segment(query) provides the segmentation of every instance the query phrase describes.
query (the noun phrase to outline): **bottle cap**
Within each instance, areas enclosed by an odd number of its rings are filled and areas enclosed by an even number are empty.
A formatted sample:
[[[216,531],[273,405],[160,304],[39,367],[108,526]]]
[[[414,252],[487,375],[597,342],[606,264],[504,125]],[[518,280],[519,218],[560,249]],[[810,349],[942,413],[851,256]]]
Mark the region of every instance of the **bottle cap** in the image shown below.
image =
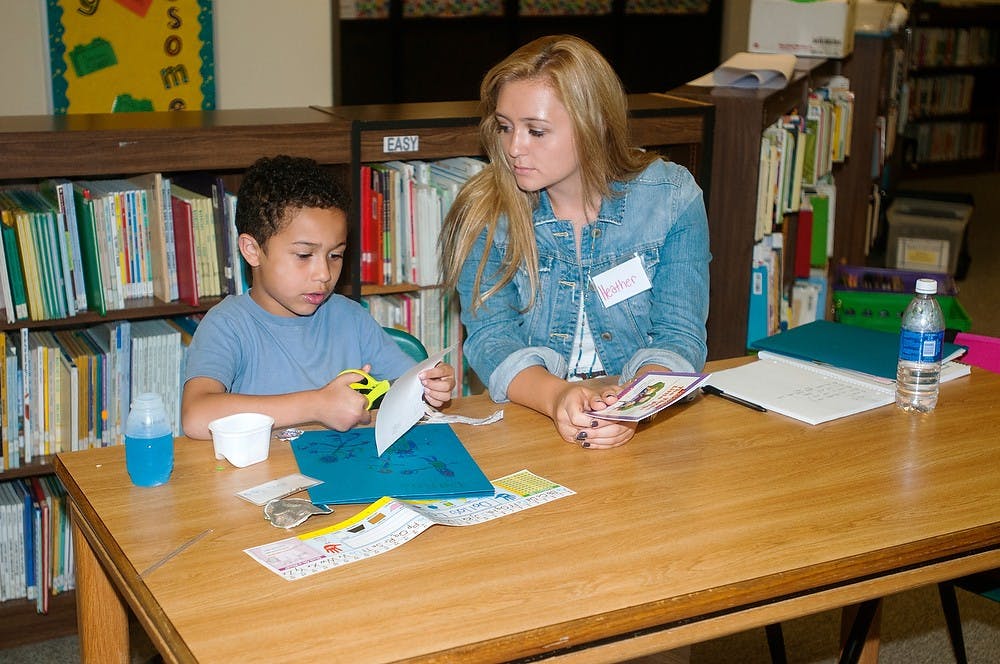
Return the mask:
[[[161,396],[157,393],[148,392],[146,393],[141,393],[134,398],[131,405],[133,409],[163,409],[164,405]]]
[[[916,293],[923,294],[936,294],[938,285],[936,279],[926,278],[919,278],[916,283]]]

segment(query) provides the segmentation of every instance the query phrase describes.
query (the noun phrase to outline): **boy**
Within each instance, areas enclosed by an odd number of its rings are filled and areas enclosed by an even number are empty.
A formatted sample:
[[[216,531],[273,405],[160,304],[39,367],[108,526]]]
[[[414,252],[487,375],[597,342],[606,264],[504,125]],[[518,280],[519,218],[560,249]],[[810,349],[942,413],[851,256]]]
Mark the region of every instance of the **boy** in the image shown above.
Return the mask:
[[[314,421],[341,432],[371,421],[366,398],[348,386],[361,378],[354,373],[337,376],[344,369],[361,369],[380,379],[395,379],[415,364],[360,304],[333,292],[343,266],[348,230],[345,210],[349,207],[344,190],[310,159],[282,156],[260,159],[248,169],[239,190],[236,214],[239,250],[253,271],[250,293],[227,297],[211,309],[199,324],[188,351],[182,400],[182,426],[187,437],[210,439],[209,421],[238,412],[258,412],[273,416],[277,428]],[[447,401],[455,384],[454,368],[443,363],[421,373],[426,402],[438,407]]]

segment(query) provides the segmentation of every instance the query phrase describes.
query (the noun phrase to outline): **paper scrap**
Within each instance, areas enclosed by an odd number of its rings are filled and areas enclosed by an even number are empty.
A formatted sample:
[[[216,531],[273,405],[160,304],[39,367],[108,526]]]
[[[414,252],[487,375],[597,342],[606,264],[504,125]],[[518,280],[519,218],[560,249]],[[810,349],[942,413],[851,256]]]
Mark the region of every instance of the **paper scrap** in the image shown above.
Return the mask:
[[[295,473],[258,485],[236,493],[235,495],[256,505],[263,506],[271,500],[288,496],[297,492],[322,483],[321,481],[299,473]]]
[[[443,360],[444,356],[455,347],[450,346],[414,366],[395,381],[385,395],[378,410],[375,427],[376,450],[379,456],[425,415],[425,403],[423,399],[423,387],[418,376],[420,372],[435,366]]]

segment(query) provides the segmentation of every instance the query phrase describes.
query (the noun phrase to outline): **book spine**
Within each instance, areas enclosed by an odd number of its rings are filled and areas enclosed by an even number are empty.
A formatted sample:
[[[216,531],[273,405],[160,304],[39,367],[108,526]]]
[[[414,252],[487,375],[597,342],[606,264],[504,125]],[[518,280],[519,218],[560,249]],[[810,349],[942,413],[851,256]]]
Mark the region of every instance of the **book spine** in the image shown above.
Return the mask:
[[[174,223],[174,230],[178,291],[179,299],[193,306],[197,306],[199,301],[199,291],[194,239],[193,214],[190,203],[176,196],[172,196],[172,215]]]
[[[94,206],[88,190],[81,185],[73,185],[73,197],[80,244],[81,261],[84,267],[82,271],[86,295],[87,309],[102,316],[106,314],[106,308],[103,283],[104,277],[102,271],[95,217]]]
[[[83,262],[83,256],[72,183],[67,181],[56,184],[56,190],[59,197],[60,206],[65,216],[66,222],[66,229],[69,239],[69,243],[73,266],[73,290],[77,311],[84,311],[88,309],[88,304],[86,292]]]
[[[161,202],[162,212],[162,221],[164,233],[166,256],[166,261],[169,279],[169,294],[168,301],[179,300],[177,268],[176,245],[174,231],[173,208],[171,202],[171,182],[169,178],[162,178]]]
[[[136,200],[137,226],[139,241],[139,255],[141,267],[141,277],[143,297],[153,297],[154,293],[153,280],[153,260],[151,246],[149,209],[150,203],[147,192],[138,188],[135,192]]]
[[[68,215],[63,191],[57,184],[46,181],[41,184],[37,199],[45,205],[55,220],[56,245],[59,253],[59,266],[62,272],[66,308],[68,315],[72,316],[76,315],[78,308],[75,286],[76,281],[83,277],[76,272],[69,226],[70,220]]]
[[[25,462],[30,462],[32,458],[32,448],[31,444],[33,433],[32,406],[32,394],[33,374],[31,361],[29,332],[27,328],[21,328],[20,332],[22,391],[23,434],[22,447],[22,457]]]
[[[35,243],[27,214],[15,209],[14,215],[16,222],[16,235],[18,243],[20,261],[23,268],[28,295],[28,306],[30,318],[34,320],[44,320],[46,317],[40,282],[39,265],[36,259]]]
[[[69,315],[75,315],[75,309],[70,313],[69,305],[72,298],[71,288],[67,288],[68,270],[68,265],[63,259],[64,253],[63,244],[59,227],[59,221],[53,211],[38,210],[35,214],[42,227],[46,237],[48,269],[52,279],[50,291],[55,313],[54,318],[63,318]]]
[[[361,188],[359,206],[360,213],[359,217],[361,250],[361,281],[367,283],[371,283],[373,278],[373,264],[374,260],[372,252],[371,221],[372,192],[371,187],[371,167],[363,164],[360,168],[360,178]]]
[[[165,207],[163,203],[163,178],[157,172],[131,180],[135,185],[139,187],[143,222],[144,222],[146,247],[144,253],[147,260],[146,280],[149,284],[148,293],[164,302],[172,301],[166,242]]]
[[[229,218],[225,185],[220,177],[212,185],[212,204],[217,253],[217,259],[219,267],[221,295],[236,292],[235,270],[234,265],[238,264],[238,250],[233,242],[229,229],[231,222]]]
[[[6,268],[10,283],[11,297],[13,305],[13,312],[15,320],[24,320],[28,318],[28,298],[24,275],[17,244],[16,234],[13,228],[0,221],[0,240],[4,245]]]

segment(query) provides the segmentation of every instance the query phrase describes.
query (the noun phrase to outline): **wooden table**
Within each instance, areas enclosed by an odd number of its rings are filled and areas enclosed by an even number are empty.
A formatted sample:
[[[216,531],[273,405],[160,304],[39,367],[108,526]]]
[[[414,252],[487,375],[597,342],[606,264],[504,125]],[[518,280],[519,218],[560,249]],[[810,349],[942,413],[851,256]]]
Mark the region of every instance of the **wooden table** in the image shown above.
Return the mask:
[[[125,470],[123,448],[113,447],[59,455],[55,466],[72,499],[83,661],[128,662],[127,609],[132,610],[168,662],[367,661],[494,662],[549,655],[563,661],[614,661],[672,648],[1000,566],[1000,376],[975,369],[971,376],[943,385],[939,408],[929,416],[908,415],[891,406],[815,427],[706,396],[663,412],[627,445],[612,451],[587,451],[559,441],[548,419],[508,404],[504,421],[487,427],[454,426],[489,478],[526,468],[574,490],[578,494],[483,524],[460,528],[436,526],[389,553],[290,582],[266,570],[242,551],[287,536],[264,520],[261,509],[237,497],[234,492],[298,470],[287,444],[273,441],[269,460],[240,470],[214,459],[211,443],[178,439],[174,472],[168,484],[154,488],[132,487]],[[293,531],[300,534],[346,519],[361,506],[339,506],[333,516],[312,518]],[[476,415],[492,412],[495,404],[476,396],[458,401],[451,410]]]

